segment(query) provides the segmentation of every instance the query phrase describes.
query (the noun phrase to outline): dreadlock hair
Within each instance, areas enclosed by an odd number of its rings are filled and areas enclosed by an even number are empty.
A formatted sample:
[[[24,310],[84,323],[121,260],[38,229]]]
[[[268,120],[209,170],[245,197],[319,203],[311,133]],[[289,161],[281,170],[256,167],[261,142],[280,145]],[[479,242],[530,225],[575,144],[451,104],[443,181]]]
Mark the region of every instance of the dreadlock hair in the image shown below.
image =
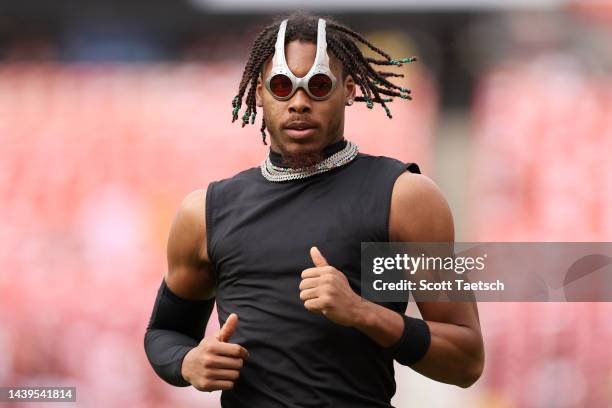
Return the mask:
[[[372,109],[375,103],[379,103],[385,110],[388,118],[392,118],[391,112],[386,103],[394,100],[390,98],[384,98],[380,95],[395,96],[405,99],[411,100],[410,90],[393,84],[386,78],[393,77],[404,77],[403,74],[375,70],[371,65],[396,66],[415,61],[416,57],[409,57],[397,60],[392,59],[387,53],[372,44],[359,34],[329,17],[325,17],[326,23],[326,29],[327,49],[342,62],[342,77],[343,81],[349,73],[361,90],[362,95],[355,97],[354,102],[365,102],[368,108]],[[242,128],[249,123],[254,124],[256,115],[256,99],[255,95],[258,77],[263,73],[264,64],[268,58],[274,54],[280,23],[284,18],[288,19],[286,30],[285,45],[295,40],[316,44],[317,40],[318,17],[303,11],[297,11],[286,17],[277,17],[274,23],[264,28],[257,36],[251,48],[249,57],[244,70],[237,95],[232,99],[232,124],[238,117],[238,113],[242,105],[243,98],[246,92],[246,109],[242,119]],[[377,59],[363,56],[356,42],[364,44],[370,49],[385,59]],[[261,132],[263,144],[266,145],[266,127],[265,118],[262,118]],[[249,93],[245,91],[250,84]]]

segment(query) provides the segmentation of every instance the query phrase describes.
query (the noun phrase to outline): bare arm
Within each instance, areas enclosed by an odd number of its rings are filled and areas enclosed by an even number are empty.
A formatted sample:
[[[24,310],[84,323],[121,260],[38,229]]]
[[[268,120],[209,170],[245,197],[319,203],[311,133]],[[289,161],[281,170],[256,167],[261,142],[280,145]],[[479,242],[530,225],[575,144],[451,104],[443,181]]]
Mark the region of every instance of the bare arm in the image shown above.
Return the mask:
[[[164,277],[167,285],[172,292],[185,299],[198,300],[209,299],[215,296],[215,275],[209,260],[207,250],[205,215],[205,204],[206,190],[201,189],[191,192],[184,198],[177,211],[171,225],[167,246],[168,269]]]
[[[464,387],[472,385],[481,375],[484,363],[484,350],[476,302],[417,302],[422,317],[428,325],[431,333],[431,344],[425,356],[419,361],[411,366],[415,371],[435,380]],[[454,231],[452,215],[448,204],[435,184],[426,176],[406,172],[399,177],[395,185],[393,192],[389,226],[390,241],[417,242],[454,242]],[[363,302],[360,329],[384,346],[390,346],[399,340],[403,330],[403,319],[397,313],[378,305],[368,302]]]
[[[207,253],[205,214],[206,190],[197,190],[188,194],[181,203],[170,228],[167,248],[168,268],[159,291],[145,338],[145,349],[150,362],[160,377],[171,384],[181,386],[193,385],[197,390],[206,391],[231,389],[239,376],[239,372],[248,353],[242,346],[228,342],[237,325],[238,318],[234,313],[230,316],[217,334],[205,336],[204,332],[214,304],[215,286],[215,275]]]

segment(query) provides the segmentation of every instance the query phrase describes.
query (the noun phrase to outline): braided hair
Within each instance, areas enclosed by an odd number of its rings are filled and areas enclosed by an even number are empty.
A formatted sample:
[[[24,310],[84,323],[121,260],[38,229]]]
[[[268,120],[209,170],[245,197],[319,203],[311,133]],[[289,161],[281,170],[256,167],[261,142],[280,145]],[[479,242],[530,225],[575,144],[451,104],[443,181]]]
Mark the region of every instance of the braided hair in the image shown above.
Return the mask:
[[[415,61],[416,57],[410,57],[398,60],[394,60],[385,52],[372,44],[358,33],[326,16],[326,29],[327,49],[337,57],[342,63],[342,75],[343,81],[349,73],[361,90],[362,95],[355,97],[354,102],[364,102],[368,108],[372,109],[375,103],[379,103],[385,110],[388,117],[392,118],[391,112],[386,103],[394,100],[390,98],[384,98],[380,95],[393,96],[411,100],[410,90],[396,85],[389,81],[388,77],[404,77],[403,74],[375,70],[371,65],[396,66]],[[232,115],[232,124],[238,117],[238,112],[242,105],[243,98],[246,92],[246,109],[242,119],[242,127],[250,123],[254,124],[256,115],[256,89],[258,77],[262,74],[265,61],[274,54],[276,41],[280,23],[284,16],[262,30],[255,39],[243,73],[238,92],[232,101],[233,110]],[[286,32],[285,44],[296,40],[304,42],[316,43],[318,22],[318,17],[303,11],[297,11],[287,17],[288,21]],[[364,44],[371,50],[385,59],[377,59],[364,56],[358,47],[356,41]],[[261,134],[264,145],[266,145],[266,127],[265,118],[262,118]],[[246,89],[250,83],[250,88],[247,94]]]

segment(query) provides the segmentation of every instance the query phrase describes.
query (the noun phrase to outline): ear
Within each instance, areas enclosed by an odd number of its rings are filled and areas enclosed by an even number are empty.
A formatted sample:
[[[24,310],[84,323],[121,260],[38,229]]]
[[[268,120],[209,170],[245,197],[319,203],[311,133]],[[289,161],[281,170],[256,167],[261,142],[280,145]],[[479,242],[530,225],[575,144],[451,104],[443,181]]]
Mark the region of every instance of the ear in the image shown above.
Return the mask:
[[[344,81],[345,98],[345,102],[349,100],[350,99],[354,100],[356,95],[356,85],[353,78],[349,73]]]
[[[256,92],[256,106],[259,107],[263,107],[263,100],[262,95],[263,87],[262,83],[261,76],[259,76],[257,81]]]

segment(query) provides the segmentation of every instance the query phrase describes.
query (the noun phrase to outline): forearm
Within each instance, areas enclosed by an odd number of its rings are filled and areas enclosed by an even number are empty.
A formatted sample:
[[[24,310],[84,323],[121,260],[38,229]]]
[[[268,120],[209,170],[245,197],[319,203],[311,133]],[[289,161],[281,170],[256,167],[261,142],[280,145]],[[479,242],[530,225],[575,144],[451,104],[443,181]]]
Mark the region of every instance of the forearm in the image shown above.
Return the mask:
[[[404,326],[404,321],[400,314],[377,304],[363,299],[359,300],[359,306],[355,308],[355,318],[356,322],[354,327],[363,332],[383,347],[389,347],[396,343],[402,335]]]
[[[484,355],[482,341],[479,331],[476,331],[469,327],[453,324],[430,321],[426,321],[430,329],[431,337],[431,344],[429,350],[421,360],[411,366],[416,371],[430,378],[443,382],[460,386],[466,388],[472,385],[481,375],[484,363]]]
[[[214,299],[206,300],[189,300],[181,298],[170,291],[162,280],[157,296],[150,320],[144,338],[144,346],[147,357],[155,372],[165,381],[172,385],[179,386],[187,386],[191,385],[181,376],[181,368],[183,360],[188,351],[197,346],[204,336],[205,329],[214,305]]]
[[[157,375],[165,381],[172,385],[176,386],[185,387],[191,385],[181,376],[181,369],[183,360],[185,356],[190,350],[198,345],[198,341],[186,335],[176,331],[159,329],[148,329],[145,335],[145,352],[150,363]]]
[[[473,330],[469,327],[446,323],[426,321],[430,336],[430,342],[426,352],[419,360],[409,366],[414,370],[434,380],[457,385],[463,387],[467,387],[477,380],[481,373],[484,357],[482,351],[482,340],[478,331]],[[357,309],[358,315],[355,327],[371,338],[384,348],[391,347],[399,341],[404,331],[404,320],[401,315],[378,304],[363,300]]]

